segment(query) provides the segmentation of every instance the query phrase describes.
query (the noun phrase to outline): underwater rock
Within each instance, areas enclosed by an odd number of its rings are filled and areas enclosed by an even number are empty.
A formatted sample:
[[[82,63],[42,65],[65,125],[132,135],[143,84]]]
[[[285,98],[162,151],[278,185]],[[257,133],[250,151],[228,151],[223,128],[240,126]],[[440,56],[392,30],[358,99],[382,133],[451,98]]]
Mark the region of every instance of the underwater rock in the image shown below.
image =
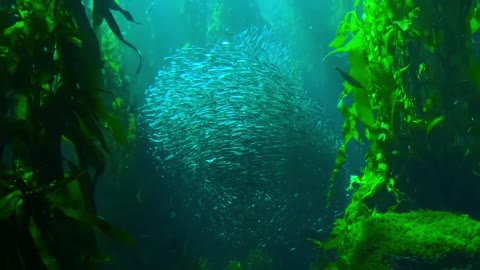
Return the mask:
[[[420,210],[404,213],[377,213],[370,217],[362,218],[348,225],[344,220],[337,220],[337,225],[329,240],[322,244],[323,249],[337,249],[339,261],[318,269],[367,269],[390,270],[413,269],[429,270],[438,269],[480,269],[480,222],[471,218],[467,215],[437,211]]]

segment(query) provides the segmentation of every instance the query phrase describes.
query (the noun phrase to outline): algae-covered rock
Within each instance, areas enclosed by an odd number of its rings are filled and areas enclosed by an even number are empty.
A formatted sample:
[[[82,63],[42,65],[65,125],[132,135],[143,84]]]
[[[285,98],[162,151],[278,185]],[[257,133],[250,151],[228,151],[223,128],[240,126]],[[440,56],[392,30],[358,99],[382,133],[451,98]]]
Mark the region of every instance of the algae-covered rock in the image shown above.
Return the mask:
[[[347,224],[342,220],[337,221],[337,225],[330,239],[323,245],[325,249],[335,248],[338,252],[339,260],[334,264],[329,264],[328,269],[369,269],[382,270],[405,269],[480,269],[480,222],[472,219],[467,216],[446,212],[424,210],[405,213],[392,213],[376,214],[370,217],[361,219],[351,224]]]

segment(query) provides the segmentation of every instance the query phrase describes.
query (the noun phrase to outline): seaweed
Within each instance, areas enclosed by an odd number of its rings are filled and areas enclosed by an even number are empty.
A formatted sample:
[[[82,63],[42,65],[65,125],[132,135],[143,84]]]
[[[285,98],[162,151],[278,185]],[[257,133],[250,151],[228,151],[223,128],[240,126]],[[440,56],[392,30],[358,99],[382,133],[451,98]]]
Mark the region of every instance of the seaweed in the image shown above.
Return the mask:
[[[479,117],[479,59],[475,57],[472,40],[478,29],[479,1],[419,1],[365,0],[356,2],[353,11],[348,12],[338,28],[337,35],[330,45],[333,53],[349,53],[350,71],[342,75],[346,80],[338,107],[345,117],[343,129],[344,142],[337,156],[336,167],[331,176],[330,189],[336,184],[335,180],[347,158],[347,144],[353,141],[367,143],[369,149],[365,156],[365,165],[361,174],[351,176],[349,190],[354,193],[342,219],[338,220],[329,240],[324,243],[312,240],[314,244],[322,249],[337,249],[339,255],[338,260],[326,266],[325,269],[397,269],[398,263],[409,269],[424,263],[434,263],[433,269],[460,266],[450,264],[458,258],[467,257],[474,264],[480,252],[475,238],[478,232],[470,228],[477,228],[480,215],[477,208],[479,202],[478,167],[480,159],[478,138],[480,130],[475,120]],[[436,225],[423,226],[424,218],[431,215],[423,210],[439,211],[433,215],[441,222],[451,221],[450,231],[444,231],[448,245],[441,247],[433,234],[431,239],[392,239],[403,233],[390,232],[401,218],[412,217],[403,229],[416,233],[422,230],[437,231]],[[464,226],[461,218],[450,218],[450,212],[472,216],[469,227]],[[444,252],[443,248],[466,246],[475,239],[475,248]],[[382,252],[389,244],[398,253]],[[353,97],[353,103],[348,105],[343,101],[349,96]],[[360,16],[356,9],[361,3],[364,13]],[[380,229],[368,229],[383,226],[387,220],[390,224]],[[398,249],[399,240],[404,240],[402,249]],[[440,262],[434,261],[444,255],[446,259]],[[465,236],[461,240],[455,239],[458,234]],[[426,264],[418,268],[427,269]]]
[[[98,250],[95,233],[95,228],[121,243],[132,246],[135,242],[128,234],[113,227],[96,214],[94,195],[95,186],[104,171],[111,152],[108,135],[119,143],[128,144],[129,137],[122,124],[105,105],[112,92],[106,90],[102,76],[103,63],[97,37],[80,0],[57,1],[53,0],[14,0],[1,2],[0,68],[2,88],[0,92],[0,201],[0,232],[4,245],[9,247],[0,257],[0,269],[95,269],[98,262],[109,260]],[[119,11],[132,20],[131,14],[116,5],[107,7]],[[100,8],[96,14],[108,17],[109,11]],[[101,6],[108,3],[102,0],[95,0],[96,5]],[[110,22],[110,27],[117,25]],[[118,31],[118,26],[111,31]]]

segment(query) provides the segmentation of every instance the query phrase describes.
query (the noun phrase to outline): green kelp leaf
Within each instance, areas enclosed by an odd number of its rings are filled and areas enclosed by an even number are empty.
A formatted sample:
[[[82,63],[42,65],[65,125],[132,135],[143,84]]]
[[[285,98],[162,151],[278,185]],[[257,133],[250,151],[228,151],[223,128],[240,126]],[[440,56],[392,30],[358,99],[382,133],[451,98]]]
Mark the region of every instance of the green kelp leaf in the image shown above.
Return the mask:
[[[328,57],[333,54],[343,52],[349,52],[353,49],[355,48],[359,48],[363,46],[365,46],[364,38],[364,34],[363,30],[361,30],[357,32],[357,33],[345,46],[341,47],[329,52],[322,60],[323,61]]]
[[[347,159],[347,155],[346,146],[348,142],[344,142],[338,150],[335,162],[335,167],[330,176],[328,194],[327,192],[328,203],[330,203],[331,202],[332,194],[335,182],[342,169],[344,164],[345,164]]]
[[[105,139],[104,134],[101,129],[95,117],[89,115],[89,113],[83,113],[81,118],[78,113],[74,113],[75,116],[78,122],[78,126],[83,135],[86,142],[91,142],[99,141],[105,151],[109,152],[108,146]]]
[[[437,117],[431,121],[429,123],[426,129],[426,134],[429,135],[432,129],[435,127],[444,120],[444,116],[440,116],[438,117]]]
[[[8,28],[4,30],[3,34],[7,37],[11,37],[20,35],[20,34],[24,33],[25,29],[25,24],[23,21],[19,21],[15,23],[15,24]]]
[[[27,214],[25,209],[23,200],[19,200],[17,204],[16,203],[15,214],[16,227],[21,231],[22,230],[28,230],[29,223],[28,225],[29,216]]]
[[[2,221],[8,219],[14,214],[16,207],[18,203],[21,199],[20,198],[21,192],[18,190],[14,190],[7,195],[1,198],[0,201],[0,221]]]
[[[127,138],[129,142],[130,143],[136,140],[136,129],[137,125],[136,123],[136,119],[134,115],[130,113],[129,116],[128,134],[128,138]]]
[[[346,14],[337,31],[337,37],[341,36],[345,36],[349,34],[352,34],[357,31],[361,29],[362,22],[359,19],[357,15],[355,10],[354,10],[352,11],[351,11]],[[334,40],[331,44],[330,42],[330,47],[334,47],[333,48],[341,46],[344,43],[341,43],[335,42],[335,38]],[[332,46],[335,45],[337,46]]]
[[[49,10],[45,19],[46,21],[48,32],[50,33],[55,29],[56,25],[56,21],[54,11],[54,6],[56,2],[57,1],[50,1],[50,5]]]
[[[336,49],[328,53],[322,60],[323,61],[329,56],[334,53],[345,52],[349,51],[350,46],[355,45],[355,42],[353,45],[352,43],[356,38],[356,37],[360,35],[362,31],[362,23],[359,19],[355,11],[349,11],[345,16],[338,29],[335,37],[333,41],[329,45],[330,48],[334,48]],[[350,35],[353,35],[353,38],[346,44],[347,40]]]
[[[82,171],[77,171],[72,174],[73,175],[68,174],[61,180],[57,180],[53,181],[50,185],[45,191],[49,192],[51,191],[55,191],[64,187],[70,184],[75,181],[78,181],[85,173],[86,175],[86,170],[80,170]]]
[[[321,250],[323,249],[323,245],[322,242],[313,238],[308,237],[307,240],[311,243],[317,248]]]
[[[19,95],[18,97],[16,109],[16,119],[19,120],[26,120],[27,116],[28,104],[27,96],[23,95]]]
[[[333,41],[329,44],[329,47],[332,48],[338,48],[342,46],[347,40],[347,35],[343,34],[337,34]]]
[[[472,35],[476,33],[480,28],[480,23],[479,18],[475,17],[471,17],[473,18],[470,21],[470,28]]]
[[[392,55],[386,55],[382,57],[381,60],[380,59],[383,69],[381,70],[385,71],[387,71],[391,70],[392,66],[394,62],[394,59]],[[391,72],[382,72],[388,74]]]
[[[357,120],[356,113],[352,112],[352,108],[348,108],[341,112],[344,114],[345,120],[343,125],[343,129],[342,134],[343,132],[344,143],[347,144],[352,139],[357,140],[355,141],[360,142],[360,135],[356,127],[357,123]]]
[[[107,112],[103,112],[105,113],[102,113],[102,117],[105,121],[111,133],[111,134],[116,141],[122,145],[126,146],[129,142],[128,135],[126,128],[124,127],[119,119],[115,117],[111,114]]]
[[[106,165],[106,158],[105,151],[103,151],[101,147],[100,148],[96,142],[96,139],[88,139],[88,136],[84,136],[83,130],[82,128],[78,129],[78,127],[73,127],[72,129],[68,129],[64,131],[63,135],[74,144],[76,154],[78,161],[82,164],[90,165],[94,167],[96,176],[98,176],[103,173]]]
[[[3,58],[7,57],[10,51],[9,47],[7,46],[0,45],[0,57]]]
[[[55,258],[51,253],[47,244],[44,240],[41,232],[40,231],[33,218],[30,218],[29,225],[29,231],[38,253],[39,254],[44,265],[47,270],[58,270],[60,269]]]
[[[73,142],[68,138],[64,135],[61,136],[62,141],[67,142],[65,143],[73,144]]]
[[[361,198],[360,202],[364,199],[373,197],[376,193],[377,194],[380,189],[386,180],[384,176],[375,172],[371,170],[367,170],[361,178],[362,185],[362,190],[358,193]],[[386,164],[384,164],[381,168],[385,168]]]
[[[411,65],[408,65],[406,66],[402,68],[401,68],[394,73],[396,73],[400,74],[406,71],[407,71],[410,66]]]
[[[370,101],[367,96],[363,93],[355,95],[354,96],[355,104],[351,107],[355,110],[351,110],[351,112],[355,112],[354,114],[357,119],[368,128],[370,129],[374,129],[375,127],[375,121],[373,116],[373,112],[370,105]],[[355,92],[359,92],[361,91],[357,91]]]
[[[330,48],[338,48],[342,46],[346,42],[349,35],[353,34],[353,32],[359,29],[360,22],[357,17],[355,11],[351,11],[346,14],[343,19],[338,28],[336,35],[334,39],[329,45]],[[352,22],[352,18],[353,20],[355,22]]]
[[[102,218],[89,213],[85,211],[80,211],[65,207],[59,207],[60,210],[67,216],[79,222],[94,226],[111,238],[125,245],[130,247],[135,245],[135,241],[129,234],[125,232],[115,228],[112,226]]]
[[[394,33],[395,32],[393,27],[391,26],[387,26],[386,34],[385,32],[382,37],[383,46],[381,47],[386,47],[390,46],[391,41],[390,40],[392,37],[392,33]]]
[[[32,5],[33,12],[37,13],[38,14],[42,14],[42,18],[44,18],[48,33],[52,32],[56,25],[55,14],[54,15],[56,1],[40,1],[36,0],[38,1],[30,1]]]
[[[118,110],[122,108],[124,108],[125,104],[124,100],[122,98],[118,97],[112,102],[112,107],[114,111]]]
[[[404,31],[407,31],[412,24],[412,23],[409,19],[405,18],[404,19],[396,21],[394,21],[392,22],[398,26],[398,27]]]
[[[413,20],[415,20],[420,12],[420,8],[418,7],[413,9],[408,13],[408,17],[402,18],[404,19],[396,20],[392,21],[393,24],[398,26],[402,31],[409,31],[416,36],[419,36],[419,31],[413,27]]]
[[[357,13],[354,9],[353,11],[349,12],[350,16],[350,27],[349,31],[352,32],[360,30],[362,27],[362,21],[358,18]]]
[[[86,209],[85,197],[80,184],[80,181],[89,181],[84,177],[88,177],[85,170],[80,170],[76,164],[72,161],[66,160],[68,164],[71,174],[67,174],[64,181],[55,186],[56,187],[45,194],[52,208],[67,208],[78,209],[82,210]]]
[[[479,28],[480,30],[480,4],[477,4],[477,5],[472,11],[469,17],[470,17],[470,26],[471,34],[473,35]]]
[[[348,51],[349,52],[350,68],[349,74],[357,80],[361,84],[365,87],[367,87],[369,78],[369,74],[368,69],[369,64],[367,55],[365,47],[365,43],[363,36],[358,36],[358,40],[355,40],[355,43],[352,43]]]
[[[353,94],[354,102],[352,106],[355,111],[357,119],[363,123],[367,127],[373,129],[375,126],[375,122],[372,108],[368,91],[370,91],[368,80],[369,80],[368,63],[366,55],[364,50],[360,47],[356,47],[349,52],[350,58],[350,64],[351,66],[350,75],[358,80],[360,84],[364,86],[364,88],[357,88],[346,85],[344,87],[350,87]]]

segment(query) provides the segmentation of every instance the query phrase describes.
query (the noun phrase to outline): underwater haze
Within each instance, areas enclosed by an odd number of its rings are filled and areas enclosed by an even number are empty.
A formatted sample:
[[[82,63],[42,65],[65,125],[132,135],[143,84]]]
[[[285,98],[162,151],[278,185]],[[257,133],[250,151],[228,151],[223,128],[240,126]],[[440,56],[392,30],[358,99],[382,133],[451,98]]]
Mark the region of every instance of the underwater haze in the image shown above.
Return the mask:
[[[138,24],[132,24],[118,14],[114,14],[125,39],[141,51],[141,71],[136,74],[140,59],[130,47],[122,46],[123,67],[134,90],[130,95],[137,105],[136,114],[140,135],[127,171],[121,175],[104,175],[117,179],[120,184],[113,187],[111,182],[102,181],[97,190],[98,212],[117,226],[131,233],[137,240],[135,250],[124,249],[106,241],[102,244],[112,253],[113,261],[106,269],[307,269],[319,259],[319,253],[309,239],[325,240],[331,231],[335,220],[349,201],[346,176],[361,167],[361,158],[354,156],[358,149],[352,149],[351,159],[328,200],[329,181],[341,143],[343,118],[336,108],[343,80],[334,67],[348,67],[348,57],[337,55],[324,59],[330,50],[328,46],[335,35],[337,26],[354,1],[315,0],[143,0],[131,1],[123,0],[119,3],[133,15]]]
[[[4,248],[0,256],[0,269],[69,270],[158,270],[334,270],[352,269],[393,270],[480,269],[480,139],[480,0],[451,1],[447,0],[134,0],[1,0],[0,9],[0,236]]]

